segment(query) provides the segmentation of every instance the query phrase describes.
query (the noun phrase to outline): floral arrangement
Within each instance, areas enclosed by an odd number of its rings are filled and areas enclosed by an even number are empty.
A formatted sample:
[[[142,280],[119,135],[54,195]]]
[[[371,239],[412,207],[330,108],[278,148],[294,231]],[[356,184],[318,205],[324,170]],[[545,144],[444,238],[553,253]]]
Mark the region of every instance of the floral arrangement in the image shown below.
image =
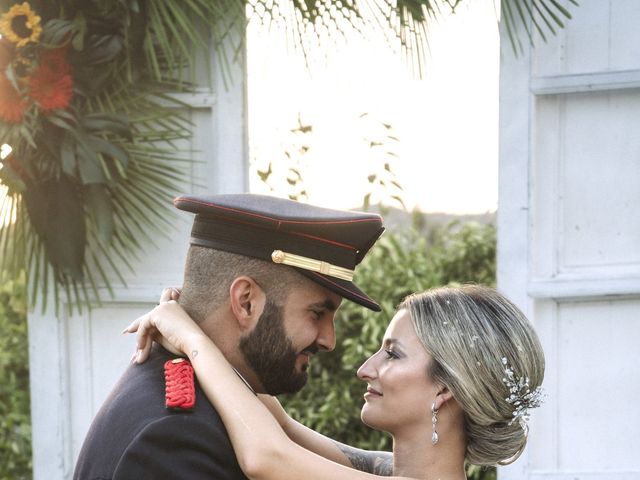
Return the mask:
[[[34,105],[43,112],[50,112],[57,109],[66,109],[69,105],[72,95],[73,82],[69,63],[67,59],[67,47],[63,46],[36,49],[42,33],[41,18],[34,13],[29,4],[26,2],[19,5],[15,5],[0,18],[0,32],[4,38],[0,44],[0,112],[0,118],[7,123],[21,123],[24,119],[26,110]],[[9,73],[13,73],[13,78],[7,77],[7,67],[12,63]]]
[[[0,270],[29,271],[29,295],[34,302],[38,292],[52,292],[57,305],[63,294],[71,307],[99,301],[100,286],[109,287],[113,271],[117,274],[129,265],[132,257],[158,233],[170,226],[171,199],[180,189],[185,158],[176,148],[175,143],[190,137],[186,108],[169,94],[194,88],[187,73],[196,60],[193,51],[204,48],[208,39],[197,34],[199,21],[192,10],[194,3],[142,2],[134,0],[31,0],[0,8],[0,144],[9,144],[10,152],[0,163]],[[177,26],[172,24],[175,18],[196,18]]]

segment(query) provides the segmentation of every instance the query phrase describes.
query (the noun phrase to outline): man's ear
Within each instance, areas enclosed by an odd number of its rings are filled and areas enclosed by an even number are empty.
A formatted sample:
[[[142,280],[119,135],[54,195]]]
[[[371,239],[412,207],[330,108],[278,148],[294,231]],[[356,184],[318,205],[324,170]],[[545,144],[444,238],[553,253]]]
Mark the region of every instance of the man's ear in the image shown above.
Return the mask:
[[[263,311],[266,301],[266,295],[260,287],[251,277],[245,276],[241,276],[234,279],[229,289],[230,297],[230,307],[236,319],[241,330],[252,330],[255,326]]]
[[[453,399],[453,396],[450,390],[446,386],[442,386],[436,396],[434,404],[436,410],[439,410],[444,404]]]

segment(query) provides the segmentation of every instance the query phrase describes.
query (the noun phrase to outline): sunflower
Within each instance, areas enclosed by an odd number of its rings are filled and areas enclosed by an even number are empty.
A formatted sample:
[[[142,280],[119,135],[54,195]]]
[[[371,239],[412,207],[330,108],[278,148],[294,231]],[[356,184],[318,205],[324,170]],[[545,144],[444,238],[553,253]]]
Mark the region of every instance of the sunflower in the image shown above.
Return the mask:
[[[22,47],[31,42],[37,42],[42,32],[42,28],[40,24],[41,19],[31,8],[28,2],[25,2],[20,5],[16,4],[7,12],[0,17],[0,31],[1,35],[17,45],[17,47]]]

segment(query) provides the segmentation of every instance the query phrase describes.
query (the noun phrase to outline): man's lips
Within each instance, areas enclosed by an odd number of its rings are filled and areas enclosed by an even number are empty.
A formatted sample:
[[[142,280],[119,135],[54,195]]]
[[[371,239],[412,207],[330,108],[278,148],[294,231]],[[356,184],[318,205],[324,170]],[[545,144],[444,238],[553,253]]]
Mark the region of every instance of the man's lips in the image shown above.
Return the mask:
[[[299,354],[298,355],[302,360],[302,365],[308,365],[310,361],[310,359],[313,354],[314,353],[304,350],[306,351],[303,351]]]
[[[315,354],[319,351],[319,348],[315,345],[310,345],[299,353],[298,356],[302,358],[302,367],[306,369],[306,368],[309,364],[311,356]]]
[[[319,348],[313,345],[306,348],[298,354],[304,356],[308,359],[313,355],[317,353],[318,353]]]

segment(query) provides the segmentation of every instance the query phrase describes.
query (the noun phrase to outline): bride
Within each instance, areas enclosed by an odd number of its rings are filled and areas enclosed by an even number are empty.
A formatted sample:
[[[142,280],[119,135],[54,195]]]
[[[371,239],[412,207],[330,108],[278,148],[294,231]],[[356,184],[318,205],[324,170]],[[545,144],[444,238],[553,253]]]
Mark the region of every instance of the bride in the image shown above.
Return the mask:
[[[359,368],[357,377],[366,383],[361,418],[370,427],[388,432],[393,437],[393,453],[369,452],[341,444],[303,426],[289,417],[274,397],[252,394],[214,344],[174,300],[164,302],[126,328],[127,332],[137,332],[137,362],[147,359],[154,338],[167,348],[188,358],[205,393],[223,420],[243,472],[251,479],[279,480],[306,479],[358,480],[379,477],[368,472],[404,479],[461,480],[465,478],[464,461],[477,465],[509,464],[518,457],[526,445],[529,410],[540,405],[545,356],[535,331],[519,309],[495,290],[478,286],[438,288],[410,296],[403,301],[387,328],[380,349]]]

